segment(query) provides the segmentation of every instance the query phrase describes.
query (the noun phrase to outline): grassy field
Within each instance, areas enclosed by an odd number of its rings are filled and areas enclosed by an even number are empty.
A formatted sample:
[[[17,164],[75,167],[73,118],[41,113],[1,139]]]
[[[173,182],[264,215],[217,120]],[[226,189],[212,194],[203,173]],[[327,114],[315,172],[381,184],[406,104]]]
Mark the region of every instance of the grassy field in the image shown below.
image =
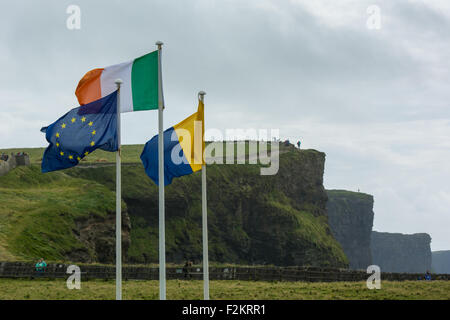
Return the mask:
[[[64,259],[65,253],[83,248],[83,244],[79,242],[72,231],[75,227],[75,221],[82,218],[93,217],[105,217],[110,213],[114,218],[114,193],[104,186],[93,181],[73,178],[60,171],[42,175],[38,166],[18,167],[5,176],[0,177],[0,260],[6,261],[25,260],[35,260],[38,255],[48,257],[49,261]]]
[[[321,299],[334,300],[345,299],[384,300],[411,299],[416,300],[441,299],[450,300],[450,281],[409,281],[399,282],[383,281],[380,290],[368,290],[365,282],[343,282],[327,283],[240,281],[223,280],[223,281],[210,281],[210,298],[218,300],[226,299],[247,300],[317,300]],[[82,281],[80,290],[68,290],[64,280],[26,280],[0,279],[0,300],[13,299],[51,299],[55,300],[66,299],[106,300],[115,298],[115,281]],[[203,282],[195,280],[190,281],[171,280],[167,281],[167,298],[173,300],[201,300],[203,293]],[[123,298],[130,300],[158,300],[159,281],[123,281]]]

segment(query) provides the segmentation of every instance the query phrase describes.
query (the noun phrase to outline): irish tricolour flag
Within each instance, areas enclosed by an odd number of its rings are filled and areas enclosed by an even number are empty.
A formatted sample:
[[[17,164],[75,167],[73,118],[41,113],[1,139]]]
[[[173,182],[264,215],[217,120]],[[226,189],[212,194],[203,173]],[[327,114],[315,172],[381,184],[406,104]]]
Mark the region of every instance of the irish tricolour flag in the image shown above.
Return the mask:
[[[81,106],[106,96],[118,89],[114,81],[119,78],[123,80],[120,93],[120,105],[122,113],[136,111],[158,109],[158,51],[154,51],[131,61],[103,68],[94,69],[86,73],[79,82],[75,92]]]

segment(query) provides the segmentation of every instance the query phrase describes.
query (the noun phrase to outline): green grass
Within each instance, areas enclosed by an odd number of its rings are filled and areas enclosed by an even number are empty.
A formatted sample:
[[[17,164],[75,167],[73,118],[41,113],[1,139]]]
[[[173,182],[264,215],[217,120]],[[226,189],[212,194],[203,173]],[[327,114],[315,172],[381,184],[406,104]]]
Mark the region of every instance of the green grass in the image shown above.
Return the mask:
[[[34,260],[40,257],[45,257],[49,260],[63,260],[65,255],[68,251],[80,249],[85,246],[74,236],[75,222],[78,218],[94,217],[104,217],[115,210],[114,193],[104,186],[92,181],[71,177],[60,171],[42,175],[38,166],[34,165],[30,167],[18,167],[0,178],[0,260]]]
[[[228,299],[245,300],[320,300],[325,299],[329,300],[352,299],[377,300],[395,300],[410,299],[414,300],[439,299],[450,300],[450,281],[407,281],[401,282],[383,281],[380,290],[368,290],[365,282],[343,282],[323,283],[244,281],[223,280],[221,281],[210,281],[210,298],[216,300]],[[60,300],[64,299],[77,300],[81,299],[90,300],[111,300],[115,298],[115,281],[82,281],[80,290],[68,290],[64,280],[28,280],[0,279],[0,300],[11,299],[49,299]],[[203,296],[203,282],[196,280],[189,281],[175,280],[168,280],[167,285],[167,298],[172,300],[181,299],[201,300]],[[123,299],[136,300],[157,300],[159,292],[159,281],[123,281]]]
[[[327,218],[324,216],[315,217],[312,213],[305,211],[300,211],[295,209],[289,204],[289,200],[282,194],[276,193],[278,194],[272,194],[272,199],[268,202],[273,212],[289,217],[293,217],[295,219],[291,222],[297,226],[293,235],[291,235],[302,239],[303,242],[308,243],[308,242],[320,248],[334,256],[335,260],[348,262],[347,258],[339,245],[327,232],[328,225]],[[317,254],[317,250],[312,252],[307,252],[307,255],[312,256],[308,259],[312,261]]]

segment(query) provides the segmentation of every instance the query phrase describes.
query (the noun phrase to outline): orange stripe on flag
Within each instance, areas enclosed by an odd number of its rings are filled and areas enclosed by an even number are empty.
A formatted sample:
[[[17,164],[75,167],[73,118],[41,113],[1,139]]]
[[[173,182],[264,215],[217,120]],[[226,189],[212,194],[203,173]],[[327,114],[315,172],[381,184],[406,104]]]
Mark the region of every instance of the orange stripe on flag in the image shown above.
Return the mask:
[[[104,69],[99,67],[98,69],[94,69],[86,73],[83,77],[79,82],[77,87],[75,93],[78,99],[79,104],[82,105],[95,101],[101,98],[101,85],[100,78],[102,73]]]

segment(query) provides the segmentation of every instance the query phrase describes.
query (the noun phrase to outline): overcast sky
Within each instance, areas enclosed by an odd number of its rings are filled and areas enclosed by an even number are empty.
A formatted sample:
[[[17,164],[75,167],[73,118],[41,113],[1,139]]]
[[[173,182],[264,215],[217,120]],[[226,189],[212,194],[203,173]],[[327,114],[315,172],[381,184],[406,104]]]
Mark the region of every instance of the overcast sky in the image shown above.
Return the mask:
[[[156,40],[163,40],[163,76],[166,107],[165,127],[175,124],[196,110],[197,91],[206,90],[206,128],[280,129],[280,138],[301,139],[303,148],[313,148],[326,153],[324,187],[360,191],[375,195],[374,231],[409,233],[426,232],[432,236],[432,250],[450,249],[450,89],[450,1],[374,1],[245,0],[153,1],[19,1],[2,3],[0,14],[0,148],[19,147],[43,147],[48,144],[38,129],[53,122],[70,108],[78,106],[74,91],[79,79],[91,69],[127,61],[154,50]],[[122,140],[124,144],[144,143],[157,132],[157,111],[123,114]],[[81,30],[68,30],[66,9],[72,3],[81,7]],[[369,29],[367,7],[377,5],[380,10],[380,29]]]

